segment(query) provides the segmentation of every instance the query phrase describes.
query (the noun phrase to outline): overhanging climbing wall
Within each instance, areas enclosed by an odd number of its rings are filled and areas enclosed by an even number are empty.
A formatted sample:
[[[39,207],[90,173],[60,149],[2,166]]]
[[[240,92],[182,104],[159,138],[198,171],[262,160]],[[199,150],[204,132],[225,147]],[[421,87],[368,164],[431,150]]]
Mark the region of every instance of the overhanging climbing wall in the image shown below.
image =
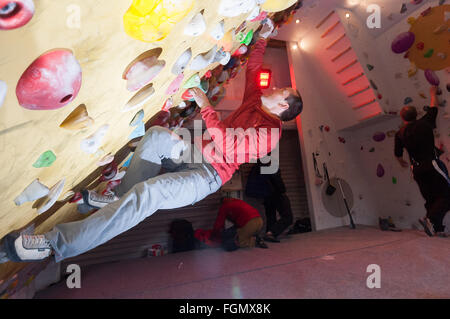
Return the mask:
[[[143,124],[138,124],[139,133],[131,123],[145,122],[161,109],[170,96],[174,106],[180,105],[185,88],[177,88],[187,83],[196,86],[195,73],[199,78],[222,63],[244,43],[248,44],[252,30],[256,30],[267,13],[281,11],[295,4],[294,0],[272,1],[243,0],[223,1],[195,0],[86,1],[78,0],[18,0],[9,2],[0,1],[0,39],[2,46],[0,53],[0,145],[2,164],[0,168],[0,239],[12,231],[23,227],[38,219],[36,233],[46,232],[56,224],[84,218],[76,209],[76,205],[62,205],[74,194],[70,191],[98,168],[100,160],[110,153],[114,154],[133,138],[142,134]]]

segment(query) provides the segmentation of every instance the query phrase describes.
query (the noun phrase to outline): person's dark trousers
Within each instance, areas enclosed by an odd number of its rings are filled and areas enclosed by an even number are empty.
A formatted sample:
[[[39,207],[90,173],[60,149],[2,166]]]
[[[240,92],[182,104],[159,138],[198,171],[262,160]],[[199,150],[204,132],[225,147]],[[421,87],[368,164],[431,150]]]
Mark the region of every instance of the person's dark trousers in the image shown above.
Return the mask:
[[[267,224],[266,231],[271,231],[275,237],[279,236],[284,231],[293,223],[293,216],[289,199],[285,193],[282,194],[276,193],[269,197],[266,197],[264,202],[266,217],[266,222]],[[277,221],[277,211],[278,211],[280,217]]]
[[[413,174],[414,172],[414,177],[419,187],[421,193],[425,200],[425,207],[427,211],[427,216],[433,225],[436,232],[440,232],[444,230],[443,221],[445,215],[450,208],[450,189],[449,185],[443,176],[438,173],[432,166],[431,164],[426,164],[419,167],[414,167]]]

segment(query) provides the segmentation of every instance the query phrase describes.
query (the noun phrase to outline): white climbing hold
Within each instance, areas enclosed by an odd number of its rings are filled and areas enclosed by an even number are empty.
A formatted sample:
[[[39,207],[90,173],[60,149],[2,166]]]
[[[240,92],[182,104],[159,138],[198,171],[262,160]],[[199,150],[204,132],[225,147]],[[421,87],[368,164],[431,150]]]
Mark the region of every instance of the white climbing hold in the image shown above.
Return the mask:
[[[227,65],[231,58],[231,54],[228,52],[223,51],[223,49],[220,49],[216,54],[214,60],[214,62],[218,62],[223,65]]]
[[[111,180],[111,181],[120,180],[125,176],[126,172],[124,169],[123,171],[119,171]]]
[[[255,19],[259,16],[260,12],[261,11],[260,6],[255,6],[255,8],[251,11],[250,15],[245,19],[248,21],[250,21]]]
[[[201,70],[213,63],[217,50],[217,45],[215,45],[212,49],[205,53],[199,55],[195,57],[191,63],[190,68],[191,69],[195,71]]]
[[[65,179],[63,178],[51,188],[47,196],[40,201],[37,205],[37,213],[40,214],[44,213],[46,211],[51,208],[58,199],[62,192],[64,187],[65,181]]]
[[[194,37],[199,36],[205,32],[206,28],[206,23],[205,21],[202,13],[197,13],[188,24],[184,31],[184,34],[190,36]]]
[[[222,39],[225,33],[224,26],[224,20],[221,20],[220,22],[213,27],[210,33],[210,34],[214,40],[218,41]]]
[[[254,0],[221,0],[221,1],[218,8],[218,13],[223,16],[228,17],[235,17],[240,15],[246,13],[250,12],[256,5],[256,1]]]
[[[66,201],[71,199],[75,194],[76,193],[72,190],[67,191],[62,197],[61,196],[62,201]]]
[[[4,81],[0,80],[0,108],[1,108],[4,102],[6,96],[7,90],[7,85]]]
[[[97,166],[101,167],[106,165],[110,163],[114,160],[114,155],[110,153],[109,153],[97,162]]]
[[[143,119],[145,114],[143,109],[142,109],[138,112],[137,112],[129,124],[132,127],[139,125],[139,123],[141,123]]]
[[[29,202],[34,201],[41,198],[45,196],[49,193],[49,188],[46,186],[40,183],[39,179],[36,179],[22,191],[22,193],[15,198],[14,201],[17,206],[19,206],[26,202]]]
[[[177,60],[173,66],[172,69],[172,73],[175,75],[180,75],[184,71],[192,57],[192,52],[191,48],[189,48],[181,54],[181,55]]]
[[[81,149],[85,152],[89,154],[95,154],[101,145],[103,137],[105,136],[108,129],[110,125],[106,124],[101,127],[93,134],[81,142]]]

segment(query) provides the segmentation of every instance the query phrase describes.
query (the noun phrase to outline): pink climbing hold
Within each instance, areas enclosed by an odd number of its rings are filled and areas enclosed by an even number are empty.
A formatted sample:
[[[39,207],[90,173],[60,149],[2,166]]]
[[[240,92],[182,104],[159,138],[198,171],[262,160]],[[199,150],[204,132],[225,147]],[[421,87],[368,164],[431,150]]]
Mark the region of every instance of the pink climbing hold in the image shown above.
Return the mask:
[[[23,26],[29,22],[32,18],[35,12],[35,8],[33,0],[17,0],[13,1],[9,0],[0,0],[0,30],[10,30],[18,28]]]
[[[16,89],[16,94],[20,105],[26,109],[35,110],[51,110],[58,109],[65,106],[75,99],[78,94],[81,87],[82,79],[82,71],[80,65],[70,50],[66,49],[54,49],[43,54],[34,61],[24,72],[18,82]]]
[[[405,32],[400,34],[392,41],[391,48],[393,52],[399,54],[405,52],[410,49],[413,44],[414,44],[415,38],[415,37],[414,33],[410,32]]]
[[[380,178],[384,176],[385,172],[385,171],[382,165],[380,164],[378,164],[376,173],[379,178],[380,176]]]
[[[171,95],[176,94],[179,89],[182,83],[184,78],[184,74],[182,72],[181,74],[177,76],[169,86],[166,92],[167,95]]]
[[[425,76],[427,80],[431,85],[435,86],[439,86],[440,82],[439,78],[437,76],[433,70],[428,69],[426,70],[425,71]]]

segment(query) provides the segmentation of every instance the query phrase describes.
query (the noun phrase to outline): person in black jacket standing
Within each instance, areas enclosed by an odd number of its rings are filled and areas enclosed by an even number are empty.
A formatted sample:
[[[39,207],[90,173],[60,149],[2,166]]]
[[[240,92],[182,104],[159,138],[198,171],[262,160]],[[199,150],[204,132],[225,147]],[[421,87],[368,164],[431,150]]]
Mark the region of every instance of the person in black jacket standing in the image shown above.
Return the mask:
[[[395,155],[401,166],[406,167],[411,166],[414,178],[418,185],[421,193],[425,200],[425,207],[427,211],[426,217],[419,219],[427,235],[432,236],[436,233],[442,233],[444,230],[443,220],[450,207],[450,180],[448,176],[448,171],[443,162],[439,160],[439,150],[435,147],[433,129],[436,128],[436,120],[438,112],[436,92],[437,88],[433,86],[430,90],[431,98],[430,106],[423,117],[417,120],[417,112],[415,108],[411,106],[407,106],[402,109],[400,114],[405,125],[397,132],[395,139]],[[403,149],[407,149],[410,159],[410,164],[403,159]]]
[[[275,174],[261,174],[261,166],[267,166],[271,163],[263,164],[258,160],[257,164],[252,169],[247,186],[247,195],[252,196],[256,193],[261,194],[264,199],[265,212],[266,216],[266,234],[264,238],[265,241],[275,242],[279,242],[277,237],[285,231],[293,222],[293,214],[291,208],[290,201],[286,193],[286,188],[282,178],[280,169],[279,168]],[[277,211],[280,217],[277,221]]]

